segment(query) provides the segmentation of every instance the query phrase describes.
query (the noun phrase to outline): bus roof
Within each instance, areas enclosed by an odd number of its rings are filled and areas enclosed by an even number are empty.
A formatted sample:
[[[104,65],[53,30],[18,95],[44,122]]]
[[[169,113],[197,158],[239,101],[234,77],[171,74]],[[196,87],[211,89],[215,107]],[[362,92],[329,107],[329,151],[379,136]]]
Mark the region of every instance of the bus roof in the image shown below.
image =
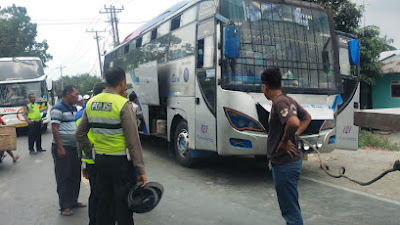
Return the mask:
[[[0,61],[13,61],[13,59],[20,60],[39,60],[40,62],[40,58],[38,57],[0,57]]]
[[[150,28],[154,25],[162,21],[169,16],[188,4],[189,3],[193,1],[194,0],[184,0],[174,5],[156,17],[152,19],[145,24],[134,31],[125,38],[121,44],[123,44],[130,41],[131,40],[140,35],[148,29]]]

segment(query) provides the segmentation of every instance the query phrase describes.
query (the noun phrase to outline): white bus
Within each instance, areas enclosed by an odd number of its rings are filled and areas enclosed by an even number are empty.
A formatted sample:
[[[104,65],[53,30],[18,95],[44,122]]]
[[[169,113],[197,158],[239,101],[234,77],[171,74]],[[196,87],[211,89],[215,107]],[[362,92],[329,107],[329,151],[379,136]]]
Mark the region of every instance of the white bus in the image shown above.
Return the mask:
[[[37,57],[16,57],[12,58],[0,58],[0,114],[7,125],[14,125],[18,128],[27,127],[28,125],[23,116],[23,109],[28,102],[28,95],[31,93],[35,94],[36,98],[36,102],[39,106],[42,116],[45,125],[43,129],[47,129],[47,124],[50,122],[49,105],[51,98],[49,95],[49,91],[52,85],[47,78],[44,72],[41,60]]]
[[[272,103],[265,98],[261,90],[260,74],[268,67],[279,67],[283,74],[284,91],[300,103],[311,115],[313,120],[303,135],[323,152],[333,151],[335,144],[335,99],[342,90],[342,82],[339,69],[338,45],[330,10],[319,5],[298,1],[282,0],[195,0],[182,2],[172,7],[128,36],[123,43],[105,56],[104,70],[117,65],[126,71],[128,81],[137,95],[142,109],[145,124],[143,134],[161,136],[166,138],[174,149],[177,161],[185,166],[191,166],[197,159],[211,154],[226,155],[252,155],[265,158],[267,136],[269,131],[268,118]],[[301,143],[299,147],[307,152],[311,147]]]

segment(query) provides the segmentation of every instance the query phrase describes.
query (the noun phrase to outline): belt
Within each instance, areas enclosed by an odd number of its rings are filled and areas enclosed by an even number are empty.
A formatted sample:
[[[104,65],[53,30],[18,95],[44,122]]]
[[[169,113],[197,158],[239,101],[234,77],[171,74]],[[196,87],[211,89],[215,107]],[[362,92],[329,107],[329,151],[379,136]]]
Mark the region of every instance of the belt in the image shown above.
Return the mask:
[[[127,153],[126,152],[122,152],[120,153],[96,153],[96,155],[113,156],[127,156]]]

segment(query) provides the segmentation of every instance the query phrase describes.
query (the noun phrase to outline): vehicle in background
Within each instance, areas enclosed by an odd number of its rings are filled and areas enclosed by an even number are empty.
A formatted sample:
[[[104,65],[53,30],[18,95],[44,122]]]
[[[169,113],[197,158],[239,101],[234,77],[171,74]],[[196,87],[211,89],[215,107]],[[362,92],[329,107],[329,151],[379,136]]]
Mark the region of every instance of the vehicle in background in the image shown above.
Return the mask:
[[[45,125],[43,129],[47,129],[47,125],[50,121],[49,106],[52,98],[50,93],[52,89],[52,83],[44,72],[41,60],[37,57],[15,57],[11,58],[0,58],[0,114],[7,125],[14,125],[18,128],[28,127],[28,125],[23,116],[23,112],[24,106],[26,106],[28,102],[28,95],[31,93],[35,94],[36,98],[36,102],[39,106],[43,121]]]
[[[339,69],[338,41],[334,29],[332,14],[330,10],[319,5],[301,1],[245,0],[229,0],[207,1],[194,0],[180,2],[146,24],[127,37],[122,44],[107,54],[104,60],[104,69],[116,66],[123,68],[127,75],[127,81],[137,93],[145,124],[142,131],[144,134],[165,137],[172,145],[178,162],[185,166],[190,166],[198,159],[212,154],[225,155],[253,155],[257,157],[266,158],[266,143],[269,130],[268,123],[272,102],[267,100],[261,90],[260,74],[268,67],[279,67],[283,75],[283,91],[296,100],[312,115],[312,121],[303,136],[322,152],[331,152],[335,146],[335,120],[337,94],[342,93],[342,80]],[[310,146],[301,143],[298,147],[305,151],[311,151]]]

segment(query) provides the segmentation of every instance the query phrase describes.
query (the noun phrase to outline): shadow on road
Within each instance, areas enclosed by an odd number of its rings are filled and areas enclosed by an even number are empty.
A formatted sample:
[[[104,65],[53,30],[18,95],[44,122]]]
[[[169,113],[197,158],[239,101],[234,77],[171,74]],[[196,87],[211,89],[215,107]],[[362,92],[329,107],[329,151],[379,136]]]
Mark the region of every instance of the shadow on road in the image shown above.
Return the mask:
[[[228,180],[236,182],[234,183],[247,182],[248,184],[249,180],[256,183],[260,182],[272,181],[272,176],[265,161],[255,159],[253,156],[240,157],[238,156],[216,156],[204,159],[202,159],[194,168],[179,168],[177,169],[189,170],[207,178],[217,178],[217,180]],[[168,142],[165,140],[160,138],[145,136],[141,136],[142,146],[144,150],[150,152],[154,155],[160,158],[161,161],[165,161],[169,163],[177,165],[178,167],[182,167],[176,163],[174,154],[168,149]]]

